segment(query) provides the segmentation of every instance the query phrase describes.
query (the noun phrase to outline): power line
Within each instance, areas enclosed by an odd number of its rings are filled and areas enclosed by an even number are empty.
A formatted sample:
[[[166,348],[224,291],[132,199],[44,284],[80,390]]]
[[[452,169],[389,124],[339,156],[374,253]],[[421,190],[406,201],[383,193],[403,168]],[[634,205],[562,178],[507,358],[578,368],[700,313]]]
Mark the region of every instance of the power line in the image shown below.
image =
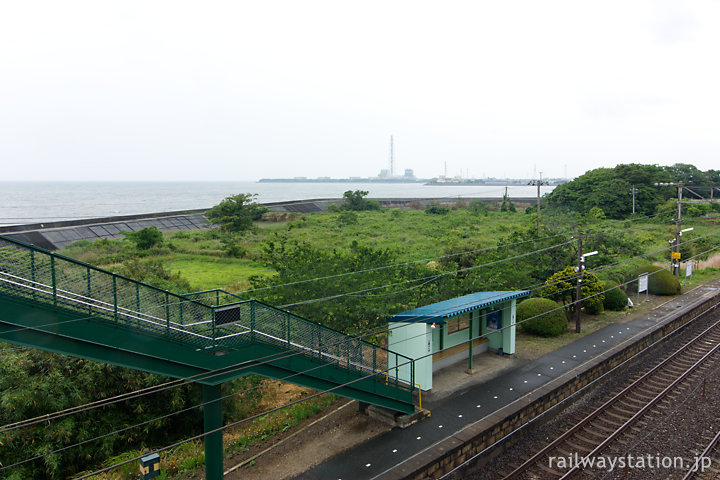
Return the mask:
[[[537,287],[535,286],[531,286],[533,287],[527,287],[532,290],[533,290]],[[363,338],[363,335],[359,335],[361,336],[355,337],[358,338]],[[693,239],[688,240],[688,242],[691,241],[695,240]],[[544,287],[547,287],[549,285],[544,285]],[[374,333],[369,333],[372,334],[378,333],[376,332]],[[398,292],[394,292],[392,293],[396,293]],[[85,318],[89,318],[91,317],[87,317]],[[607,268],[609,267],[604,267]],[[568,279],[563,279],[566,280]],[[560,283],[559,281],[558,283]],[[152,393],[151,391],[150,393]]]
[[[696,239],[691,239],[686,242],[686,243],[689,242],[693,241]],[[712,251],[713,249],[709,250],[707,251]],[[577,300],[580,301],[581,301],[581,299]],[[706,253],[708,252],[703,252]],[[560,307],[563,308],[565,307]],[[529,318],[528,320],[530,320]]]
[[[379,373],[387,373],[392,369],[388,368],[379,372],[374,372],[361,378],[319,392],[304,399],[282,405],[278,407],[224,426],[214,430],[206,432],[202,434],[179,442],[154,451],[161,452],[187,442],[202,438],[206,436],[226,429],[239,424],[259,417],[301,402],[319,395],[333,391],[356,382],[365,378],[375,376]],[[114,435],[121,433],[131,428],[135,428],[153,421],[149,421],[119,430],[76,444],[64,447],[58,450],[51,452],[16,463],[0,469],[8,468],[41,458],[47,455],[61,452],[74,447]],[[114,465],[105,469],[99,470],[87,476],[79,477],[79,479],[94,475],[136,460],[141,457],[139,457]],[[154,420],[155,421],[193,409],[219,400],[214,400],[194,407],[189,407],[180,411],[174,412],[165,416],[159,417]],[[522,321],[510,326],[504,327],[498,330],[503,330],[557,310],[564,308],[566,306],[559,306],[559,307],[543,314]],[[616,286],[586,298],[590,298],[602,294],[617,287]],[[245,392],[245,391],[240,391],[224,397],[222,399]],[[470,341],[480,338],[495,332],[490,333],[473,338]],[[422,359],[432,354],[422,356],[412,361]],[[574,303],[582,302],[585,299],[577,299]],[[635,278],[625,283],[624,285],[634,282]],[[399,364],[392,368],[398,368],[406,364]],[[720,247],[719,246],[698,255],[703,254]],[[321,368],[326,365],[322,365],[314,368]],[[249,392],[250,389],[244,390]]]
[[[212,434],[220,432],[232,427],[302,402],[326,393],[329,393],[343,387],[367,378],[377,375],[377,372],[352,381],[324,390],[320,391],[305,398],[297,400],[252,416],[220,427],[158,449],[153,450],[153,453],[160,453],[188,442],[198,440]],[[133,458],[120,462],[77,478],[74,480],[82,480],[91,476],[106,472],[126,464],[139,460],[144,454]],[[543,314],[534,316],[523,321],[510,326],[498,330],[503,330],[510,327],[555,311],[566,308],[560,305],[559,307]],[[427,357],[433,355],[433,352],[414,359],[416,361]],[[591,298],[618,287],[614,287],[586,298]],[[471,341],[486,336],[481,335],[467,341]],[[634,279],[624,284],[625,285],[637,280]],[[398,368],[406,364],[402,364],[392,368]],[[583,300],[579,299],[572,303],[577,303]],[[380,372],[381,373],[387,373],[390,369]],[[497,332],[491,332],[487,335]]]
[[[532,285],[534,286],[526,287],[527,288],[533,290],[541,285]],[[430,282],[431,281],[436,278],[437,278],[437,276],[430,278]],[[548,286],[549,285],[543,284],[542,287],[547,288]],[[396,294],[400,292],[398,292],[392,292],[388,294]],[[651,255],[657,252],[653,252],[653,253],[645,255],[643,256]],[[363,338],[363,335],[356,337],[359,338]],[[689,242],[694,240],[696,239],[691,239],[687,241]],[[611,266],[607,266],[603,268],[606,269],[610,267]],[[564,282],[568,279],[563,279]],[[374,333],[369,333],[372,334],[378,333],[376,332]],[[91,318],[89,317],[84,317],[87,318]],[[70,321],[74,321],[76,320],[72,320]],[[16,330],[20,330],[22,329],[18,329]],[[699,237],[702,238],[704,237]],[[570,242],[565,242],[568,243]],[[560,283],[562,282],[557,282]],[[415,288],[417,287],[412,287]]]

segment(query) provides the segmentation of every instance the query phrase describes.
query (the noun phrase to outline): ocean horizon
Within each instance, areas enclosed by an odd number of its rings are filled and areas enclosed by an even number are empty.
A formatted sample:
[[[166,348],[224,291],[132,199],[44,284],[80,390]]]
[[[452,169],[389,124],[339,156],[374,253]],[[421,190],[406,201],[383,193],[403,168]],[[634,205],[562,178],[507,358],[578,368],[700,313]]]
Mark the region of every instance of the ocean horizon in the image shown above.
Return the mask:
[[[281,183],[261,183],[253,181],[230,181],[226,182],[184,181],[165,182],[161,181],[103,181],[99,182],[83,181],[2,181],[0,185],[0,225],[13,225],[51,221],[84,219],[110,216],[144,214],[160,212],[209,208],[229,196],[241,193],[257,194],[256,202],[263,203],[326,198],[340,198],[347,189],[369,191],[368,198],[477,198],[501,197],[505,191],[505,185],[427,185],[420,183],[383,183],[373,182],[331,183],[303,182]],[[538,187],[509,185],[507,190],[510,197],[535,197]],[[542,186],[541,194],[552,192],[554,186]]]

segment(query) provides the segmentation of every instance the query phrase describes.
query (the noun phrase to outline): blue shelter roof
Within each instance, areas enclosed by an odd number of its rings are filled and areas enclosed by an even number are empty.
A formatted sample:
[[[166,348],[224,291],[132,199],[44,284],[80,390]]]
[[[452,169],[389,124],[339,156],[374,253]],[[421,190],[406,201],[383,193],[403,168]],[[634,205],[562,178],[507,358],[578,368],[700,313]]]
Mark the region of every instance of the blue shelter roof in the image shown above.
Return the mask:
[[[519,297],[529,296],[530,291],[524,290],[516,291],[502,291],[478,292],[420,307],[404,312],[395,315],[387,319],[388,322],[404,322],[445,323],[444,319],[453,316]]]

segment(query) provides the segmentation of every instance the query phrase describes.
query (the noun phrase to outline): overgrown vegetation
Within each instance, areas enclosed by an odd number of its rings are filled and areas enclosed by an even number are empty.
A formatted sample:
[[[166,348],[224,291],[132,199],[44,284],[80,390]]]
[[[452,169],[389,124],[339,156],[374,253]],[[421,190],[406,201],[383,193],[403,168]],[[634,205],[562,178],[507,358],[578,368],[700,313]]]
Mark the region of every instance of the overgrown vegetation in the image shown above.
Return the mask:
[[[152,229],[127,234],[125,239],[75,243],[60,253],[175,292],[220,288],[258,299],[344,332],[368,334],[370,340],[383,343],[386,317],[400,311],[477,291],[531,289],[536,297],[518,305],[518,321],[558,307],[549,297],[565,303],[570,316],[576,288],[577,246],[571,236],[574,230],[585,233],[584,251],[599,251],[587,259],[582,292],[584,312],[596,314],[628,305],[620,288],[601,294],[604,282],[619,284],[637,276],[643,264],[669,264],[668,240],[674,236],[671,197],[677,193],[673,187],[655,187],[652,182],[677,180],[698,181],[698,173],[689,168],[628,165],[591,172],[555,190],[542,214],[542,230],[538,236],[534,209],[519,214],[508,197],[498,204],[454,202],[424,208],[416,201],[412,209],[383,210],[362,191],[346,191],[342,203],[330,212],[311,214],[275,214],[254,203],[252,194],[230,196],[207,213],[220,227],[204,231],[180,232],[158,236]],[[161,377],[33,351],[6,351],[0,366],[0,396],[2,421],[6,423],[164,381]],[[86,438],[168,412],[168,406],[180,408],[198,403],[198,392],[189,386],[140,403],[122,403],[93,415],[0,434],[3,462],[43,454],[72,439]],[[61,478],[129,448],[158,445],[198,430],[197,413],[149,423],[139,430],[69,453],[55,454],[11,471],[15,478]],[[696,230],[683,238],[683,258],[709,251],[719,243],[714,219],[705,217],[718,207],[691,205],[687,217]],[[560,310],[522,325],[523,330],[538,335],[561,335],[567,328],[567,316]],[[259,389],[239,400],[226,402],[228,418],[241,418],[259,406]],[[655,287],[653,278],[667,278],[667,272],[650,276],[651,292],[679,293],[679,285],[672,275]],[[636,184],[638,212],[656,217],[645,219],[630,216],[628,209],[632,202],[624,188]],[[260,382],[251,376],[225,388],[247,389]],[[189,454],[177,471],[200,464],[197,455]],[[277,424],[281,429],[295,421],[287,418]],[[271,434],[276,427],[268,427],[260,436]],[[244,449],[252,438],[237,443]],[[712,170],[702,179],[714,178]]]

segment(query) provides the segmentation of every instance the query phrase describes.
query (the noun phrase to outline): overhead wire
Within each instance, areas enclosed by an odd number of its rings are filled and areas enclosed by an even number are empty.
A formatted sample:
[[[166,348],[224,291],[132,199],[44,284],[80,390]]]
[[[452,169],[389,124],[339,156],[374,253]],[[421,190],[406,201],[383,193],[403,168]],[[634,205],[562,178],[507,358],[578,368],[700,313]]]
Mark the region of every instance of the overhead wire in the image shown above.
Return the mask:
[[[99,439],[104,438],[109,435],[121,433],[127,429],[122,429],[122,430],[114,432],[112,432],[106,435],[98,437],[94,439],[90,439],[87,441],[94,441]],[[187,411],[191,409],[197,408],[199,406],[194,406],[196,407],[189,407],[178,412],[174,412],[171,414],[166,415],[168,416],[159,417],[159,419],[165,418],[169,416]],[[248,420],[250,419],[244,419],[240,421],[230,425],[224,426],[223,429]],[[72,448],[72,446],[68,446],[67,448],[65,447],[62,449],[58,451],[52,452],[50,453],[58,453],[59,451],[63,451],[67,449],[68,448]],[[337,386],[332,388],[327,390],[327,391],[331,391],[341,387],[344,385],[339,385]],[[720,246],[708,250],[698,255],[701,255],[708,252],[718,248],[720,248]],[[396,365],[395,367],[387,368],[389,369],[385,371],[389,371],[391,369],[398,368],[403,365]],[[591,298],[596,295],[599,295],[610,289],[609,289],[591,296],[586,298]],[[368,376],[373,376],[377,375],[377,372],[373,372],[373,373]],[[207,432],[204,434],[200,436],[202,436],[213,433],[214,432]],[[185,443],[186,441],[190,441],[193,439],[187,439],[180,443]],[[288,405],[284,405],[277,408],[278,409],[286,407]],[[320,365],[322,366],[314,367],[313,369],[317,368],[321,368],[325,365]],[[564,306],[561,306],[556,309],[566,308]],[[26,461],[30,461],[36,459],[37,458],[31,458],[33,459],[29,459]],[[625,283],[631,283],[635,281],[636,280],[632,280],[628,282]],[[575,303],[583,300],[585,299],[578,299]],[[352,380],[351,382],[347,382],[347,384],[355,383]],[[261,414],[258,415],[263,415],[268,413],[270,412],[265,412]],[[237,394],[237,393],[223,397],[226,398],[229,396]],[[503,330],[509,327],[505,327],[501,329],[499,330]],[[524,320],[525,321],[531,320],[533,318],[528,319]],[[485,336],[485,335],[481,335],[478,338]],[[318,395],[323,393],[325,392],[319,392]],[[516,324],[523,323],[521,322],[517,322]],[[15,466],[19,464],[15,464],[11,466]],[[613,288],[618,288],[616,287],[612,287],[611,289]],[[173,446],[171,446],[167,448],[171,448]],[[87,443],[87,442],[82,442],[84,443],[82,444]],[[421,357],[419,358],[425,358],[423,357],[425,356]],[[290,375],[292,376],[296,375],[295,373],[294,375]],[[491,332],[491,333],[495,333],[496,332]],[[132,427],[127,427],[130,428],[134,428]],[[243,392],[238,392],[241,393]],[[9,465],[8,468],[10,467]]]
[[[265,411],[252,416],[214,429],[154,450],[153,453],[160,453],[176,447],[188,442],[194,441],[225,430],[232,427],[302,402],[326,393],[329,393],[343,387],[367,378],[378,375],[373,373],[360,378],[318,392],[309,396]],[[98,474],[106,472],[132,462],[139,460],[144,454],[133,458],[111,465],[76,478],[75,480],[82,480]],[[523,321],[528,321],[551,312],[566,308],[560,305],[559,307],[543,314],[532,317]],[[432,355],[432,353],[418,357],[415,361],[425,358]],[[515,325],[511,325],[494,331],[485,335],[491,334]],[[605,291],[586,297],[589,298],[605,293]],[[585,299],[579,299],[572,303],[579,303]],[[634,279],[625,283],[627,284],[638,281]],[[473,338],[467,341],[472,341],[483,336]],[[392,367],[397,369],[405,364]],[[618,287],[613,287],[607,291]]]
[[[534,287],[539,287],[539,285],[532,285],[534,286],[527,287],[525,288],[533,290],[536,288]],[[363,338],[363,336],[361,335],[353,338]],[[369,335],[372,335],[376,333],[374,333],[369,333]],[[692,239],[688,241],[691,241],[695,239]],[[546,287],[549,285],[543,285]],[[393,293],[398,293],[396,292],[390,292]],[[563,279],[566,280],[568,279]],[[702,238],[701,236],[700,238]],[[644,256],[646,256],[645,254]],[[558,283],[560,283],[559,281]]]
[[[688,241],[688,242],[692,241],[695,239],[691,239],[689,240]],[[711,250],[712,250],[712,249],[711,248]]]
[[[541,287],[543,285],[541,285],[537,284],[539,285],[535,285],[527,287],[525,288],[532,290],[533,290],[537,287]],[[395,294],[398,292],[391,292],[388,294]],[[361,336],[355,337],[356,338],[363,338],[362,334]],[[370,333],[369,335],[372,335],[377,333],[378,332],[374,333]],[[545,284],[544,287],[545,287],[549,286]],[[692,241],[693,239],[689,240]],[[652,252],[655,253],[657,252]],[[653,254],[648,254],[651,255]],[[566,280],[568,279],[563,279]]]

